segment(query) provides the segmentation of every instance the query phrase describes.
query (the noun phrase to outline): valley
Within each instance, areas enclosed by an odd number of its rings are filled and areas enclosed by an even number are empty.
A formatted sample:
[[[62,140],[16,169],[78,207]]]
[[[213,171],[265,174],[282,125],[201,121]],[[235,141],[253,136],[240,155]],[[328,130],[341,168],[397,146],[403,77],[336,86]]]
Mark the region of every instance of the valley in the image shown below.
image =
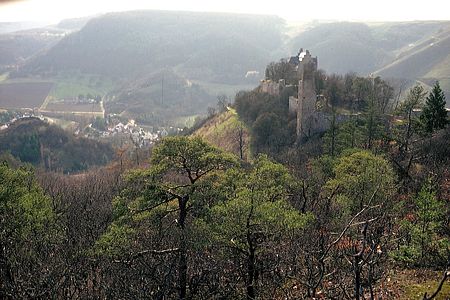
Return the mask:
[[[159,10],[154,2],[147,2],[154,10],[123,10],[104,3],[110,12],[63,20],[56,24],[37,26],[31,22],[0,23],[0,299],[222,299],[273,300],[306,299],[387,300],[396,299],[444,300],[450,298],[450,21],[410,21],[410,16],[394,21],[344,21],[308,19],[318,12],[324,17],[327,6],[315,3],[274,3],[272,14],[287,8],[306,20],[290,21],[275,15],[228,12],[206,12],[193,9],[186,11]],[[95,9],[99,2],[65,1],[63,5],[75,9]],[[0,7],[31,5],[30,1],[0,3]],[[375,1],[358,12],[366,13],[383,5]],[[337,14],[346,4],[339,2],[336,7],[336,20],[350,19]],[[251,9],[260,13],[265,6],[261,3]],[[39,5],[40,14],[53,12]],[[356,7],[346,8],[348,12],[359,11]],[[54,3],[55,12],[64,10]],[[385,13],[401,13],[392,9]]]

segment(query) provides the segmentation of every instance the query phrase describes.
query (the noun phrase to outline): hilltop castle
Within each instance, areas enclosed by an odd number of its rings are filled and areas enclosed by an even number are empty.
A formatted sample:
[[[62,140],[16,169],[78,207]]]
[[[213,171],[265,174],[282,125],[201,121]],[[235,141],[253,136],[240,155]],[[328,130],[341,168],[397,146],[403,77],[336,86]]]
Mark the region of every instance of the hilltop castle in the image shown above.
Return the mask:
[[[317,107],[317,99],[315,79],[315,75],[317,71],[318,64],[317,57],[312,57],[309,51],[301,49],[297,55],[290,57],[288,63],[292,65],[295,73],[294,77],[298,79],[298,85],[293,86],[297,91],[294,95],[289,97],[289,111],[296,115],[297,124],[296,129],[297,137],[301,139],[312,135],[318,132],[325,130],[327,126],[325,116]],[[283,78],[278,82],[274,82],[268,79],[261,81],[260,90],[263,92],[278,96],[284,88],[288,87]]]

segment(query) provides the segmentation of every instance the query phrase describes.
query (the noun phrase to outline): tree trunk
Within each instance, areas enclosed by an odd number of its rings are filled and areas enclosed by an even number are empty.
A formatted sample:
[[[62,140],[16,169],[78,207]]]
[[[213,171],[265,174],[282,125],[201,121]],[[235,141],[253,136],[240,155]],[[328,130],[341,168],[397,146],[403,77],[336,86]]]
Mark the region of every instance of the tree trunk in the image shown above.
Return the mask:
[[[253,208],[254,210],[253,202],[253,198],[251,198],[251,208],[247,220],[246,224],[247,232],[246,236],[248,248],[247,263],[247,277],[246,281],[247,297],[248,300],[254,300],[256,298],[254,285],[256,272],[255,267],[255,263],[256,255],[255,257],[256,248],[254,243],[254,239],[252,233],[250,221],[253,215]]]
[[[249,255],[247,259],[247,287],[247,299],[250,300],[254,300],[256,296],[255,295],[254,283],[255,279],[255,252],[252,246],[251,248],[250,246]]]
[[[356,300],[360,300],[361,278],[360,269],[359,265],[360,261],[360,257],[359,255],[355,255],[354,258],[354,267],[355,285],[355,298]]]
[[[182,300],[186,299],[187,291],[187,245],[185,229],[185,224],[187,213],[187,209],[188,195],[179,199],[179,206],[180,210],[179,215],[179,224],[181,231],[181,238],[180,245],[178,266],[179,280],[179,299]]]
[[[13,285],[13,280],[11,270],[9,265],[8,260],[5,254],[5,249],[3,244],[0,244],[0,295],[0,299],[8,299],[8,289],[12,287]]]

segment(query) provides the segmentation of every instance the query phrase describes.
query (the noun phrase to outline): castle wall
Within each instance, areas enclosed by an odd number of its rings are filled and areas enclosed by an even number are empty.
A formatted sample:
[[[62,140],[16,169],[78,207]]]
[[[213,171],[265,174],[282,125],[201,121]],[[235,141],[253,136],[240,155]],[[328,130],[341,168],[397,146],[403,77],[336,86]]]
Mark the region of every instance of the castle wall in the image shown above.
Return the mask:
[[[280,82],[275,82],[271,80],[262,80],[260,86],[261,92],[268,93],[271,95],[275,96],[279,96],[281,91],[285,86],[285,81],[283,80],[278,81]]]
[[[319,133],[324,132],[331,128],[332,116],[331,114],[324,112],[317,112],[316,115],[316,125],[315,130],[316,128],[316,133]],[[337,125],[349,120],[353,116],[350,114],[336,114],[335,117],[335,124]]]
[[[289,96],[289,113],[292,114],[296,114],[298,109],[298,98],[297,98],[293,96]]]

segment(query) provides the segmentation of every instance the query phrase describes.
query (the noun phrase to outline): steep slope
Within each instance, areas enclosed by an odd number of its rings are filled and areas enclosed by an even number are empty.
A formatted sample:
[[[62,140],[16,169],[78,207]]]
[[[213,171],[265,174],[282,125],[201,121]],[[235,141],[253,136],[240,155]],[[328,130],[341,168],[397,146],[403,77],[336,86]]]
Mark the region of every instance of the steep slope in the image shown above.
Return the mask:
[[[84,73],[123,77],[142,71],[152,71],[156,69],[171,68],[182,65],[181,69],[184,75],[194,69],[195,79],[207,78],[211,81],[236,81],[243,78],[248,70],[259,70],[263,69],[271,52],[282,44],[281,29],[284,23],[279,17],[229,14],[181,12],[149,11],[131,11],[133,12],[112,13],[90,20],[80,31],[68,36],[46,53],[30,61],[22,68],[21,73],[42,73],[58,71],[80,71]]]
[[[233,153],[238,156],[240,156],[240,144],[239,146],[240,135],[242,138],[242,147],[244,159],[248,159],[250,154],[250,136],[249,131],[243,123],[239,121],[238,116],[235,110],[230,107],[228,110],[209,119],[199,128],[193,133],[193,136],[199,136],[210,143],[226,151]]]
[[[319,57],[319,67],[329,72],[345,73],[351,71],[363,74],[369,74],[382,68],[387,70],[390,65],[418,53],[434,43],[436,50],[429,55],[434,61],[425,58],[421,60],[428,65],[424,66],[416,62],[414,68],[423,70],[444,59],[443,54],[448,50],[447,43],[443,41],[448,37],[448,28],[450,22],[435,21],[429,22],[369,23],[368,24],[343,22],[335,23],[316,24],[309,29],[302,32],[291,41],[291,51],[297,51],[300,47],[309,49]],[[391,70],[379,75],[407,77],[402,74],[408,73],[408,76],[414,77],[421,76],[415,71],[395,67]]]
[[[356,23],[342,22],[340,23],[332,23],[320,24],[309,29],[301,33],[292,40],[291,45],[291,50],[296,52],[300,48],[305,48],[310,50],[313,55],[319,57],[319,67],[329,72],[344,73],[352,71],[364,74],[371,72],[383,59],[386,54],[383,50],[378,48],[369,26],[362,23]]]
[[[56,29],[44,28],[36,29],[5,34],[0,34],[0,70],[10,68],[15,65],[21,63],[30,57],[37,54],[42,51],[49,48],[57,43],[64,35],[64,31]]]
[[[422,42],[411,50],[407,50],[399,54],[396,60],[380,69],[375,72],[375,74],[388,77],[416,78],[427,77],[437,77],[448,76],[450,73],[450,69],[448,69],[441,63],[446,61],[450,53],[450,30],[430,38]]]
[[[410,44],[399,51],[394,61],[375,71],[374,74],[379,76],[391,78],[402,78],[416,81],[429,86],[433,85],[435,81],[439,81],[447,97],[447,103],[450,103],[450,27],[448,23],[443,23],[439,30],[415,43]]]

